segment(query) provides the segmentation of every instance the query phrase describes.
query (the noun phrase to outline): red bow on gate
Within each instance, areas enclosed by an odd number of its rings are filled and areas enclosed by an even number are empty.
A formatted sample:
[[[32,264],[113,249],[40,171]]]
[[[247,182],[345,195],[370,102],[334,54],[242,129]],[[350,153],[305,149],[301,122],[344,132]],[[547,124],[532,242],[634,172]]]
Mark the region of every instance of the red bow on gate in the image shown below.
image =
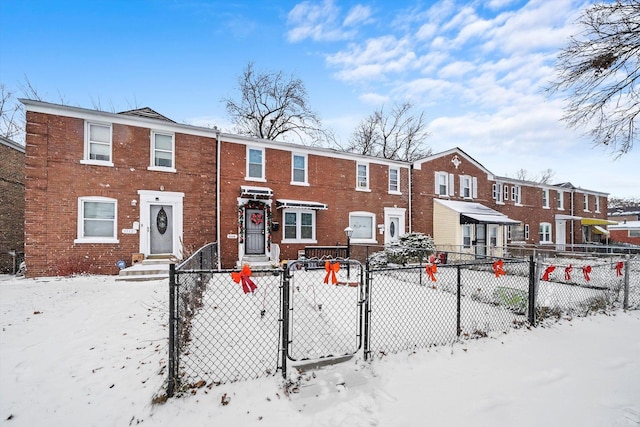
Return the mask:
[[[570,274],[572,270],[572,265],[570,264],[569,266],[565,268],[565,280],[569,281],[571,280],[571,276]]]
[[[616,276],[621,276],[623,275],[622,270],[624,266],[624,263],[622,262],[618,262],[615,267],[616,271]]]
[[[501,260],[495,261],[493,264],[493,268],[495,275],[495,277],[500,277],[501,275],[505,275],[505,272],[503,268],[504,262],[502,259]]]
[[[252,273],[249,265],[245,264],[241,272],[233,272],[231,273],[233,281],[237,283],[241,283],[243,290],[245,294],[254,292],[257,288],[256,284],[250,279]]]
[[[592,269],[591,266],[584,266],[586,267],[582,267],[583,274],[586,281],[590,281],[590,277],[589,274],[590,274]]]
[[[324,283],[328,285],[329,279],[331,276],[331,281],[334,285],[338,283],[337,279],[336,274],[340,269],[340,265],[338,262],[334,263],[329,263],[331,262],[327,261],[325,263],[325,269],[327,273],[324,279]]]
[[[550,266],[546,268],[544,273],[542,277],[542,280],[547,281],[549,281],[549,274],[554,271],[556,267],[552,265],[550,265]]]
[[[429,276],[432,281],[435,282],[437,281],[435,274],[437,271],[437,265],[435,264],[430,264],[426,266],[426,272]]]

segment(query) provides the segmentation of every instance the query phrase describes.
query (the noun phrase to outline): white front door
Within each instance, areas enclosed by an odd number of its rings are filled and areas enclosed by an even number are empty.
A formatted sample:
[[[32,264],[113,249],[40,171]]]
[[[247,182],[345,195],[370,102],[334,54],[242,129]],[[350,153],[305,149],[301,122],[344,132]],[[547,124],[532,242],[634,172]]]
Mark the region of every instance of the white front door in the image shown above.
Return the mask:
[[[384,243],[386,244],[398,241],[400,237],[406,233],[405,226],[405,217],[406,209],[402,208],[384,208]]]
[[[182,245],[183,237],[183,203],[184,193],[160,191],[139,190],[140,199],[139,203],[140,209],[140,252],[146,256],[151,255],[173,255],[181,260],[183,253]]]
[[[556,242],[556,250],[566,250],[566,220],[556,220],[555,222],[556,234],[555,238]]]

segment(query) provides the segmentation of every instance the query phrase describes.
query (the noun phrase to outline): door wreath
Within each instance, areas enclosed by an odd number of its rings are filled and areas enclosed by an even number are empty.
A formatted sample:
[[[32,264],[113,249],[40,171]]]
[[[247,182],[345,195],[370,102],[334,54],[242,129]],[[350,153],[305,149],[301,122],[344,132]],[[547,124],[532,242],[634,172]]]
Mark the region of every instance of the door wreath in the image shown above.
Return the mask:
[[[263,221],[263,215],[259,213],[253,213],[251,216],[251,222],[254,224],[258,225],[262,223]]]

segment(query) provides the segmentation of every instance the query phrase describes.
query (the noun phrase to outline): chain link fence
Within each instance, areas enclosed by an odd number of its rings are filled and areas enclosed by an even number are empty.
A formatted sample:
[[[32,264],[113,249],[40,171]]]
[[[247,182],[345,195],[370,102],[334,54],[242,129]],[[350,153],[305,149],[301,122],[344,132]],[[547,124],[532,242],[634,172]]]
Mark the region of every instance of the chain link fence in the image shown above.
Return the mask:
[[[466,263],[458,259],[455,264],[424,264],[375,268],[351,259],[311,259],[292,261],[284,268],[261,270],[216,270],[215,245],[209,245],[170,271],[170,340],[168,396],[196,388],[272,375],[279,371],[286,377],[288,363],[352,355],[363,350],[364,360],[385,354],[449,344],[462,339],[478,338],[524,325],[535,325],[545,319],[586,315],[615,308],[640,309],[640,263],[638,259],[624,259],[596,263],[587,259],[578,260],[553,258],[505,259],[481,259]],[[447,255],[438,259],[456,259]]]

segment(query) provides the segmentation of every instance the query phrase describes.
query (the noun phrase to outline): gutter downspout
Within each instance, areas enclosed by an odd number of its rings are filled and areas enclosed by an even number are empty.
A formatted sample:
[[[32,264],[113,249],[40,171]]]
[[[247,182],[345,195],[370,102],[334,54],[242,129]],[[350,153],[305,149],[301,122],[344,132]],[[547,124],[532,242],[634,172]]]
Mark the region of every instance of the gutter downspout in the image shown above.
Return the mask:
[[[220,205],[220,162],[221,158],[220,135],[220,131],[217,127],[215,128],[216,134],[216,224],[217,258],[217,269],[220,270],[221,268],[221,249],[220,226],[221,222],[220,217],[221,210]]]
[[[574,214],[574,190],[572,187],[571,192],[571,218],[572,216],[571,223],[571,243],[572,251],[574,250],[575,238],[575,226],[574,221],[575,223]]]
[[[412,194],[413,196],[412,184],[413,164],[411,164],[409,168],[408,175],[408,190],[409,196],[408,200],[409,216],[408,215],[409,223],[409,233],[412,233]]]

